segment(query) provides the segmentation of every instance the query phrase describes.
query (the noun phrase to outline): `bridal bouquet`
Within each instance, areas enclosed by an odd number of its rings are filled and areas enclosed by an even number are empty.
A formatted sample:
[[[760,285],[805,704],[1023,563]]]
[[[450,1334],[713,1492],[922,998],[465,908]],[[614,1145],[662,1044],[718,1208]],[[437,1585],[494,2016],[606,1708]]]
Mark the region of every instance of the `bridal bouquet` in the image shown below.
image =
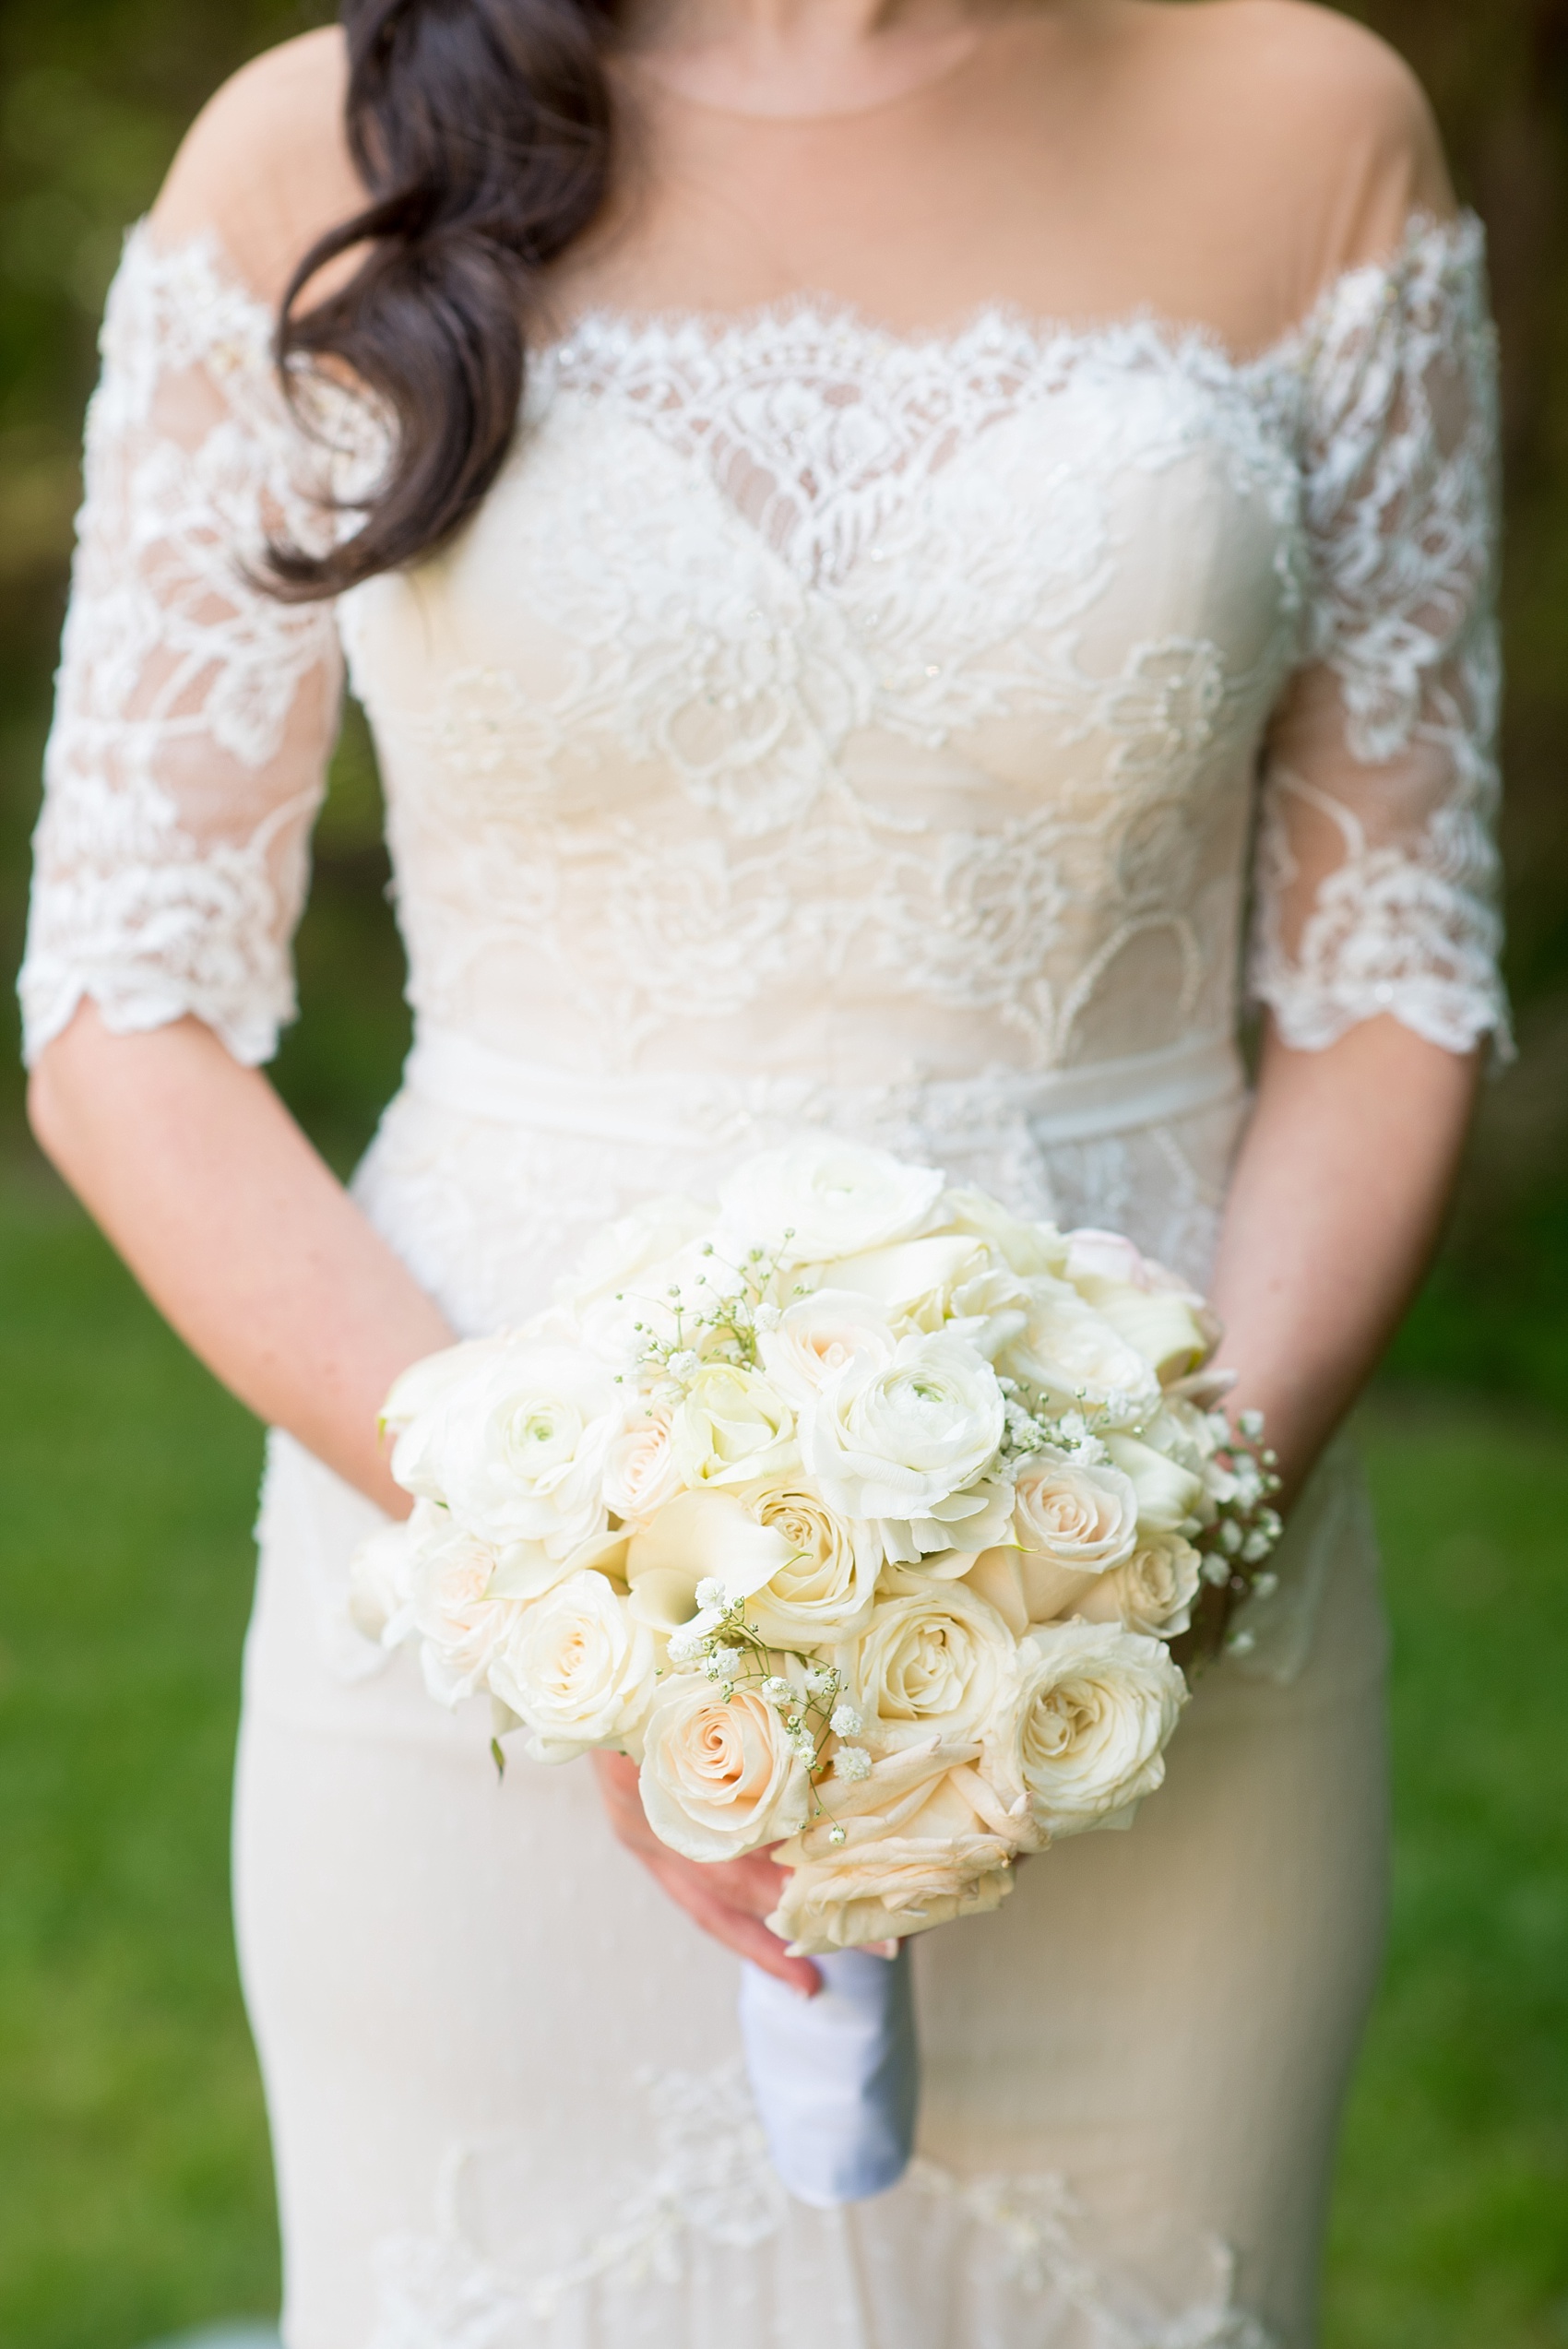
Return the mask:
[[[1155,1787],[1188,1689],[1171,1643],[1191,1653],[1257,1573],[1279,1530],[1260,1421],[1218,1415],[1218,1326],[1201,1297],[1114,1234],[1017,1221],[991,1198],[881,1152],[815,1137],[742,1164],[711,1204],[661,1198],[606,1229],[548,1311],[509,1334],[456,1347],[406,1372],[386,1404],[396,1479],[416,1498],[411,1518],[372,1537],[353,1561],[355,1618],[386,1644],[415,1643],[431,1694],[447,1704],[488,1691],[500,1738],[516,1730],[545,1762],[606,1746],[636,1759],[650,1825],[678,1853],[707,1862],[772,1845],[784,1872],[773,1928],[803,1954],[847,1951],[995,1907],[1010,1889],[1015,1857],[1086,1831],[1123,1826]]]

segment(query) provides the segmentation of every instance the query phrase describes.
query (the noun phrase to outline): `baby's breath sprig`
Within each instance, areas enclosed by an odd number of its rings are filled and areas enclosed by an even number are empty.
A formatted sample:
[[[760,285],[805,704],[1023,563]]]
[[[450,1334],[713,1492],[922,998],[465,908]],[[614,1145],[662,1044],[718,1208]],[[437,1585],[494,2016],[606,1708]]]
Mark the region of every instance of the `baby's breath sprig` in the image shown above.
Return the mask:
[[[1245,1409],[1232,1422],[1218,1411],[1209,1415],[1209,1427],[1218,1443],[1206,1477],[1213,1515],[1195,1538],[1205,1585],[1191,1633],[1180,1644],[1190,1651],[1180,1657],[1190,1673],[1193,1663],[1221,1652],[1244,1656],[1256,1643],[1248,1628],[1227,1630],[1237,1608],[1249,1596],[1267,1597],[1277,1585],[1277,1577],[1265,1566],[1283,1532],[1283,1522],[1272,1501],[1280,1489],[1277,1452],[1266,1443],[1264,1414]]]
[[[662,1298],[646,1299],[648,1311],[660,1311],[668,1319],[664,1331],[642,1319],[633,1323],[634,1334],[641,1342],[635,1359],[643,1376],[683,1383],[701,1363],[713,1360],[749,1370],[757,1366],[757,1333],[776,1327],[782,1313],[775,1296],[785,1251],[794,1233],[790,1228],[774,1251],[753,1246],[738,1264],[720,1255],[712,1241],[703,1243],[701,1254],[732,1276],[733,1285],[711,1280],[707,1271],[697,1272],[691,1287],[705,1293],[695,1302],[680,1283],[671,1283]],[[616,1302],[626,1302],[626,1291],[617,1291]]]
[[[859,1710],[846,1698],[840,1671],[793,1650],[785,1655],[798,1668],[794,1677],[775,1670],[775,1655],[756,1624],[746,1620],[744,1597],[731,1596],[719,1578],[707,1578],[696,1587],[698,1613],[669,1639],[669,1659],[679,1667],[695,1667],[716,1684],[726,1703],[743,1687],[752,1687],[780,1716],[787,1742],[810,1773],[814,1790],[814,1817],[828,1816],[816,1783],[826,1773],[847,1784],[860,1783],[871,1773],[871,1753],[852,1741],[864,1727]],[[835,1823],[829,1840],[841,1845],[846,1832]],[[825,1751],[830,1738],[838,1741],[831,1757]]]

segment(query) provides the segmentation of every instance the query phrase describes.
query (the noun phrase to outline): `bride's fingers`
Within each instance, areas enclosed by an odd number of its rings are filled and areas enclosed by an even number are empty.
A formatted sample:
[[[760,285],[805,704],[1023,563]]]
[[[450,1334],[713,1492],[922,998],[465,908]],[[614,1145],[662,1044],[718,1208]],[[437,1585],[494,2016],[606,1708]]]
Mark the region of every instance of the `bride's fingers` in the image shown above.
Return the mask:
[[[671,1896],[700,1928],[713,1939],[803,1996],[810,1997],[821,1987],[820,1974],[808,1960],[789,1957],[785,1944],[755,1916],[712,1898],[689,1870],[666,1869],[659,1862],[649,1860],[650,1869]]]

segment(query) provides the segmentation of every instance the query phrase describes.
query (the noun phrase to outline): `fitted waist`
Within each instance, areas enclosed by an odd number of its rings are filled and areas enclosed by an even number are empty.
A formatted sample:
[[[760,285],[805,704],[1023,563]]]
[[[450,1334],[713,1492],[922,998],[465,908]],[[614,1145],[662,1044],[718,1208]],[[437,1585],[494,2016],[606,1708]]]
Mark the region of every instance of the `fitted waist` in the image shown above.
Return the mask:
[[[1136,1055],[1040,1073],[990,1070],[966,1077],[909,1077],[865,1085],[835,1085],[780,1075],[744,1077],[698,1071],[609,1075],[578,1072],[512,1056],[459,1032],[422,1023],[405,1068],[405,1090],[424,1102],[456,1115],[618,1145],[723,1153],[769,1145],[801,1127],[823,1128],[906,1152],[941,1157],[945,1140],[967,1153],[1025,1133],[1036,1148],[1119,1134],[1241,1103],[1246,1083],[1232,1038],[1209,1035]]]

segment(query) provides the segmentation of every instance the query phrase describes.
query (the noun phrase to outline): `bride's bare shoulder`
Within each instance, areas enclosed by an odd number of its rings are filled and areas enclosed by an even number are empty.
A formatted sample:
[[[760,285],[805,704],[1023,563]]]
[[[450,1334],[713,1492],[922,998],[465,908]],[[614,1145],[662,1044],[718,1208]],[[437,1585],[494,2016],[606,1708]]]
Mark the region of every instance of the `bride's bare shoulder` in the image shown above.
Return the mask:
[[[1439,136],[1428,100],[1411,68],[1386,42],[1335,9],[1306,0],[1199,0],[1199,6],[1158,6],[1165,39],[1183,47],[1229,137],[1256,148],[1275,185],[1324,224],[1324,260],[1346,264],[1379,256],[1398,242],[1412,211],[1449,212],[1455,204]]]
[[[327,28],[292,40],[258,56],[220,88],[196,120],[180,148],[150,218],[160,242],[173,244],[202,234],[216,236],[230,261],[266,301],[276,301],[299,258],[318,235],[362,204],[363,191],[349,154],[342,118],[348,61],[339,30]]]

